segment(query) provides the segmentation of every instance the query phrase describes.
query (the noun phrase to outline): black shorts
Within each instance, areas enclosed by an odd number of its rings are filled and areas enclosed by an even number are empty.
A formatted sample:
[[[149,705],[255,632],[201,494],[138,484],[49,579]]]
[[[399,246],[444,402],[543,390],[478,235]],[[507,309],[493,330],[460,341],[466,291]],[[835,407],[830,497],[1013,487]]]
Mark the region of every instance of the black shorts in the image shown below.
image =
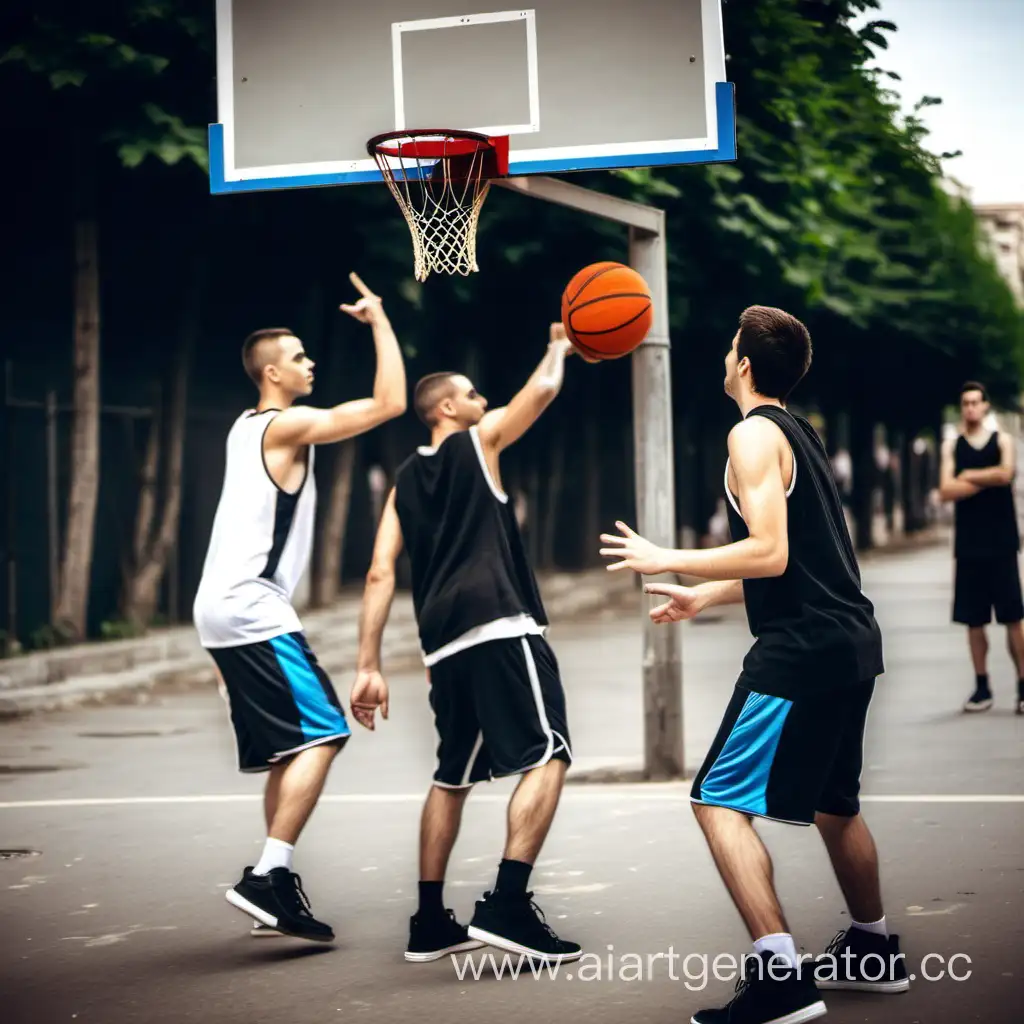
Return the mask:
[[[481,781],[522,773],[556,758],[572,763],[564,694],[555,655],[542,636],[531,635],[517,638],[493,640],[467,648],[440,661],[431,668],[430,700],[439,737],[434,783],[445,788],[467,788]]]
[[[793,700],[766,695],[738,683],[715,740],[693,784],[691,798],[694,802],[730,808],[743,813],[799,825],[813,824],[815,811],[849,818],[858,815],[863,736],[874,680],[849,687],[829,689],[826,693]]]
[[[236,647],[208,649],[223,677],[236,738],[239,768],[243,772],[265,772],[275,763],[307,748],[325,743],[343,744],[351,733],[330,679],[321,667],[302,633],[291,633],[260,642]]]
[[[997,555],[957,558],[956,565],[953,613],[953,621],[972,627],[984,626],[991,622],[993,611],[997,622],[1003,624],[1014,623],[1024,619],[1024,614],[1017,551]]]

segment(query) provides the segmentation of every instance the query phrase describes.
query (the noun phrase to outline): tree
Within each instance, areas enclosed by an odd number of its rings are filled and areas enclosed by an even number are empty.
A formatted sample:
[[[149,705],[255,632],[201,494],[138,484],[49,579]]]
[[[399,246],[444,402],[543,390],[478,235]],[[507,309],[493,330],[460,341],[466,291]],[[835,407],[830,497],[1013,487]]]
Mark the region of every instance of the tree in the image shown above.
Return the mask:
[[[139,496],[131,545],[125,559],[120,614],[135,632],[141,632],[152,623],[158,604],[160,587],[177,540],[182,498],[182,476],[189,373],[201,326],[202,303],[206,280],[205,261],[200,254],[192,262],[190,281],[185,284],[177,339],[169,369],[170,383],[159,388],[139,476]]]
[[[201,129],[189,127],[179,115],[168,111],[159,101],[180,96],[182,85],[195,87],[188,67],[183,76],[168,72],[177,53],[189,56],[211,36],[202,6],[147,0],[97,10],[92,6],[51,1],[20,10],[18,40],[0,58],[33,89],[50,89],[42,104],[54,131],[63,132],[72,142],[74,269],[73,402],[71,474],[58,588],[52,610],[54,629],[67,641],[85,637],[99,478],[100,352],[100,236],[97,207],[104,148],[114,144],[122,163],[135,167],[151,154],[166,164],[186,159],[206,168],[206,148]]]

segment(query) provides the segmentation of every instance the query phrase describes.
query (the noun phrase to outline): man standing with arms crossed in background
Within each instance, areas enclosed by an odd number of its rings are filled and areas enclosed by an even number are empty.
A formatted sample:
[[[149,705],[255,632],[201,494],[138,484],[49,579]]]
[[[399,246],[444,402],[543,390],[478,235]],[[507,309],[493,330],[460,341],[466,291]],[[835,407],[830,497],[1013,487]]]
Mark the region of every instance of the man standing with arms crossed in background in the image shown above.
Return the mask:
[[[548,623],[511,503],[501,484],[498,455],[534,424],[561,389],[566,354],[572,349],[560,324],[555,324],[545,358],[508,406],[487,413],[487,401],[463,374],[433,373],[417,383],[414,399],[417,414],[431,431],[430,447],[421,447],[400,467],[380,523],[362,606],[358,669],[351,700],[356,720],[372,730],[375,714],[364,707],[378,704],[386,718],[388,691],[381,669],[381,640],[395,589],[395,564],[404,542],[411,564],[413,597],[422,648],[431,683],[430,699],[440,740],[437,769],[421,817],[419,907],[411,921],[406,960],[421,963],[486,944],[552,964],[580,958],[581,946],[559,939],[544,921],[527,889],[530,873],[553,820],[571,753],[564,694],[554,654],[542,636]],[[450,854],[457,837],[466,795],[478,781],[521,775],[508,807],[507,839],[494,890],[479,901],[468,931],[443,906],[443,884]]]
[[[331,764],[351,732],[332,685],[307,643],[290,598],[309,565],[315,522],[314,446],[342,441],[367,431],[401,414],[406,408],[406,379],[400,348],[380,301],[354,274],[350,276],[363,298],[340,309],[372,328],[377,360],[373,396],[324,409],[293,404],[313,391],[313,363],[299,339],[287,327],[256,331],[243,343],[243,366],[260,393],[256,407],[240,414],[228,434],[224,483],[193,611],[201,642],[215,660],[229,700],[241,772],[268,772],[264,802],[267,836],[261,857],[225,895],[228,901],[267,929],[309,940],[332,941],[333,929],[313,916],[298,875],[291,870],[294,845],[317,803]]]
[[[963,384],[960,397],[961,428],[956,437],[943,443],[940,475],[940,498],[956,503],[954,554],[956,565],[953,621],[967,626],[969,647],[976,677],[975,690],[963,707],[964,712],[984,712],[994,705],[987,669],[988,642],[986,631],[994,610],[996,621],[1006,627],[1008,648],[1017,673],[1016,714],[1024,714],[1024,616],[1018,560],[1020,540],[1012,487],[1015,471],[1015,441],[1008,433],[988,430],[984,424],[990,408],[984,385],[973,381]]]

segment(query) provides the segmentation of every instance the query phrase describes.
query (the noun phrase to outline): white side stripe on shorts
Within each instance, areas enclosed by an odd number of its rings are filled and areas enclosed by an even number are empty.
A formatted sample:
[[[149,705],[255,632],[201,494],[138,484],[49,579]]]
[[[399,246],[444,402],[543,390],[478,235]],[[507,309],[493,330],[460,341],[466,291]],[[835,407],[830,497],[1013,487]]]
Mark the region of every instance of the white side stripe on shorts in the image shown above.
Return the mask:
[[[479,732],[469,757],[461,780],[461,787],[466,787],[470,785],[470,778],[473,766],[481,748],[483,740],[483,735],[481,730]]]
[[[532,691],[537,709],[539,722],[547,740],[544,755],[535,765],[530,766],[530,768],[542,766],[551,759],[554,746],[554,736],[546,712],[536,666],[527,637],[522,637],[521,641]]]

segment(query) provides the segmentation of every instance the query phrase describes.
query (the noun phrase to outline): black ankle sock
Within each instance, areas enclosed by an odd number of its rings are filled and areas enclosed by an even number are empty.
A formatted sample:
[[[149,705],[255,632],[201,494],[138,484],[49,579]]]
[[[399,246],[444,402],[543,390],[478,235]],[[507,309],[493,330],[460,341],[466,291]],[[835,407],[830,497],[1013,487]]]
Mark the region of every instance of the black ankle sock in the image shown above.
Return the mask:
[[[419,889],[419,911],[430,915],[443,914],[444,909],[443,900],[443,881],[420,881],[418,885]]]
[[[500,862],[495,890],[507,895],[525,894],[533,865],[515,860],[504,859]]]
[[[976,677],[976,688],[981,691],[985,692],[989,692],[989,678],[987,674],[978,674]]]

